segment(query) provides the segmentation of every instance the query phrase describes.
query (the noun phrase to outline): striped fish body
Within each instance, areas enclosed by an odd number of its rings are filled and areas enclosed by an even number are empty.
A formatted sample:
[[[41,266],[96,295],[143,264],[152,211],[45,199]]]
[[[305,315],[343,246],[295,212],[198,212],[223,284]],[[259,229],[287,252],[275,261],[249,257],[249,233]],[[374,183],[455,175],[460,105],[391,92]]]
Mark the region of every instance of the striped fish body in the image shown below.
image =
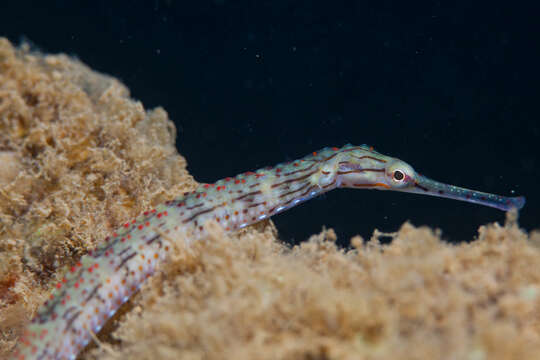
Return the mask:
[[[25,331],[13,355],[13,359],[74,359],[91,339],[90,331],[97,333],[118,308],[136,292],[145,280],[154,273],[159,263],[165,259],[171,246],[169,239],[183,238],[193,241],[205,236],[204,223],[209,220],[215,220],[226,231],[234,231],[278,213],[335,187],[335,181],[319,186],[321,161],[336,154],[336,149],[327,148],[298,160],[220,180],[213,184],[202,184],[195,190],[148,211],[123,225],[109,237],[95,250],[82,257],[78,263],[70,269],[56,286],[46,303],[39,308],[37,314]]]

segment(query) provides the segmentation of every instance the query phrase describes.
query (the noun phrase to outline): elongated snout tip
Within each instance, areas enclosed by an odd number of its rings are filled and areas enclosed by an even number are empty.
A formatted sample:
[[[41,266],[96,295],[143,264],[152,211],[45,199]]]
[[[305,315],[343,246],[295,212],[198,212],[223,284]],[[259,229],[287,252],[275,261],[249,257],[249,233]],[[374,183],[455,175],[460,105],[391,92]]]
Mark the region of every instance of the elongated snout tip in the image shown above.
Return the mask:
[[[519,197],[514,197],[510,198],[511,202],[511,207],[513,207],[517,209],[517,210],[521,210],[524,206],[526,202],[526,200],[524,196],[517,196]]]

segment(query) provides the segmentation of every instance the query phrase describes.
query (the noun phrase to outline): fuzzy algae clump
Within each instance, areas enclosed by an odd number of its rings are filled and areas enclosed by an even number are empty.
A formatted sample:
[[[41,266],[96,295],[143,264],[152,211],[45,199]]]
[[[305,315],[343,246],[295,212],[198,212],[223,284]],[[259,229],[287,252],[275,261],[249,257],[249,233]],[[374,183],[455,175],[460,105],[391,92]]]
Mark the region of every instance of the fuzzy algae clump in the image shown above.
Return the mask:
[[[0,179],[0,358],[4,358],[28,321],[64,272],[89,250],[93,248],[125,220],[194,186],[195,182],[186,172],[184,159],[178,154],[174,145],[175,129],[163,109],[146,111],[141,104],[129,98],[129,91],[115,79],[94,72],[76,60],[63,56],[45,56],[30,52],[27,48],[14,49],[6,39],[0,39],[0,157],[2,169]]]
[[[389,245],[380,245],[376,233],[368,243],[354,237],[350,251],[337,248],[333,230],[326,230],[293,249],[279,242],[270,220],[227,236],[216,224],[208,223],[209,239],[176,248],[169,261],[105,327],[94,344],[81,354],[80,359],[472,359],[535,359],[540,352],[540,233],[526,235],[511,218],[505,226],[491,224],[480,227],[478,240],[458,245],[446,244],[432,229],[404,224]],[[116,80],[95,72],[69,57],[36,54],[23,47],[15,50],[7,40],[0,40],[0,290],[0,358],[7,356],[25,325],[67,268],[127,219],[196,185],[185,169],[186,163],[174,147],[175,130],[163,109],[146,111],[141,104],[129,98],[128,90]]]

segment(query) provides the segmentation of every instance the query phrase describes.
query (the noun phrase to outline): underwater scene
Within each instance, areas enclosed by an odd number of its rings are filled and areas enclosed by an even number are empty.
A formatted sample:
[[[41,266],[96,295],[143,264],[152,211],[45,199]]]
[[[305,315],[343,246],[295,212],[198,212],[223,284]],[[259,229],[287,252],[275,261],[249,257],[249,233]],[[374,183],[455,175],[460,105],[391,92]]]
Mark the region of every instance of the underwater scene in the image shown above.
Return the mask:
[[[538,105],[539,57],[534,11],[506,3],[437,2],[287,1],[243,1],[215,0],[192,2],[155,0],[146,2],[64,1],[3,4],[0,14],[0,359],[471,359],[537,359],[540,352],[540,211],[538,190],[540,129]]]

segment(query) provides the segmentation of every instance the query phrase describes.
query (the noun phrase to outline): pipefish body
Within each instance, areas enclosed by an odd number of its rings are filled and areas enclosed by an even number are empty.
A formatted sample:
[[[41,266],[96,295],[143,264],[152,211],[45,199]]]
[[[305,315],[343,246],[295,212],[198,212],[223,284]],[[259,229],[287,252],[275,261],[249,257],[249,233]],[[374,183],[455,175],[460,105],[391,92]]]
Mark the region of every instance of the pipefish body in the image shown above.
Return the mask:
[[[525,197],[506,197],[467,189],[438,182],[421,175],[405,162],[379,153],[366,145],[357,146],[347,145],[341,148],[325,148],[297,160],[222,179],[212,184],[202,184],[196,189],[146,212],[126,223],[109,237],[95,250],[82,257],[56,286],[46,303],[42,305],[20,339],[12,355],[12,359],[24,360],[37,359],[74,359],[91,339],[91,332],[97,333],[118,308],[136,292],[144,281],[155,272],[160,263],[165,260],[173,239],[185,238],[192,242],[205,236],[204,222],[214,220],[226,231],[234,231],[267,218],[335,188],[348,188],[390,190],[444,197],[488,206],[506,211],[513,208],[520,209],[525,205]]]

